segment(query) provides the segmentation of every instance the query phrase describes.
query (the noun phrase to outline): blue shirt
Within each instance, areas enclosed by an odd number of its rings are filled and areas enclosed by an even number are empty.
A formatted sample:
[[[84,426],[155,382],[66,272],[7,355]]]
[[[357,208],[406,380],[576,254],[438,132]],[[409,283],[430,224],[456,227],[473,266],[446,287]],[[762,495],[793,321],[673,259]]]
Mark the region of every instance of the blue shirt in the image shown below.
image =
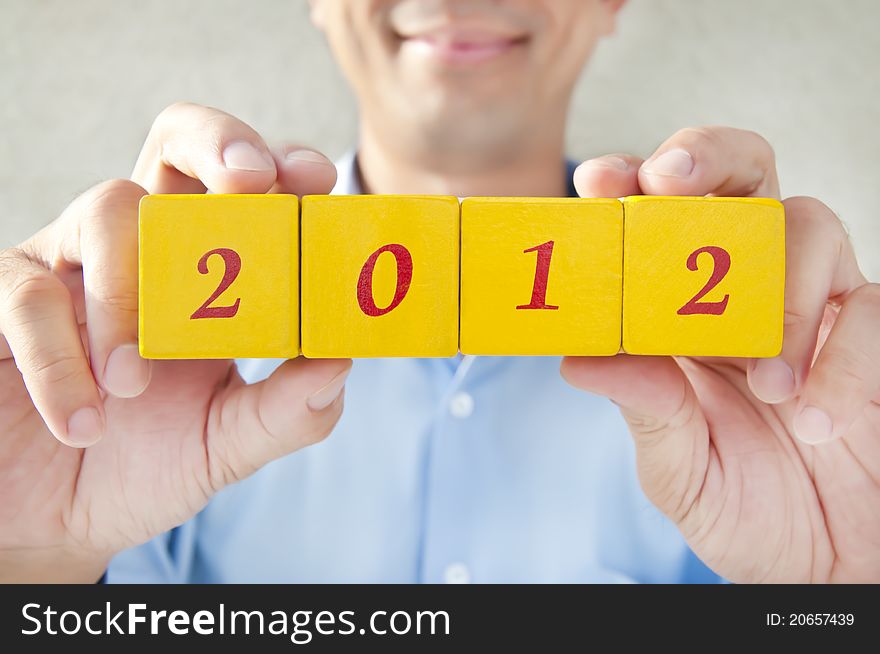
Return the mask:
[[[223,490],[193,519],[141,546],[120,553],[112,561],[106,577],[109,582],[713,582],[720,580],[694,556],[673,524],[651,505],[638,486],[632,440],[616,407],[606,399],[570,388],[559,375],[559,357],[461,357],[450,359],[356,359],[347,383],[344,415],[329,439],[267,465],[249,478]],[[248,382],[265,378],[282,362],[275,360],[239,361],[239,369]],[[342,161],[335,193],[359,193],[354,157]]]

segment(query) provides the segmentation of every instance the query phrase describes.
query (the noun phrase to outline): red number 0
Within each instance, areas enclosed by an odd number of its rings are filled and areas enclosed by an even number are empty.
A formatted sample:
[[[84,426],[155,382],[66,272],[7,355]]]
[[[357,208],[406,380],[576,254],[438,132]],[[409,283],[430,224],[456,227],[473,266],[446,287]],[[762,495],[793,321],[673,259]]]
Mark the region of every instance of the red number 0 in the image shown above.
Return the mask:
[[[225,248],[218,248],[205,253],[198,262],[198,272],[204,275],[208,273],[208,260],[213,254],[222,257],[225,267],[223,278],[213,294],[191,315],[191,319],[212,318],[231,318],[236,315],[240,305],[240,298],[236,299],[233,305],[215,307],[209,306],[226,291],[235,280],[241,271],[241,259],[238,253],[231,249]]]
[[[357,284],[357,295],[359,306],[363,313],[371,317],[377,317],[387,314],[400,305],[407,293],[411,284],[413,272],[413,262],[411,254],[402,244],[388,244],[373,252],[362,267]],[[394,255],[397,265],[397,282],[394,296],[390,304],[384,308],[378,308],[373,297],[373,272],[379,257],[383,252],[389,252]]]
[[[532,295],[530,303],[526,305],[520,305],[515,308],[518,310],[540,309],[547,310],[558,310],[559,306],[546,304],[546,298],[549,275],[549,271],[554,245],[554,241],[551,240],[543,244],[524,250],[523,253],[537,252],[536,270],[533,284]]]
[[[728,251],[716,246],[706,246],[696,250],[690,254],[687,263],[687,268],[692,271],[698,271],[697,259],[701,253],[710,254],[713,259],[713,271],[709,279],[702,289],[690,300],[677,311],[677,315],[722,315],[727,307],[729,299],[729,294],[725,294],[724,298],[720,301],[714,302],[700,302],[700,300],[720,283],[729,271],[731,266],[731,259]]]

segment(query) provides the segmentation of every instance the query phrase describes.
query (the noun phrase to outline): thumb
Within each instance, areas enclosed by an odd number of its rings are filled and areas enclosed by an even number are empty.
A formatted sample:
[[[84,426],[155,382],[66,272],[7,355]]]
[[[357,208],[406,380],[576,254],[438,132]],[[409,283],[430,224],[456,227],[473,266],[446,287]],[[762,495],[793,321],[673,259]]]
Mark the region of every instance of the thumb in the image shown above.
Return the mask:
[[[277,179],[270,193],[294,194],[300,197],[313,194],[326,194],[331,192],[337,180],[337,171],[335,165],[324,155],[314,150],[290,143],[286,143],[272,150],[277,172]]]
[[[565,357],[560,371],[564,379],[574,387],[605,396],[618,405],[634,439],[640,481],[647,496],[658,508],[677,522],[682,519],[699,495],[709,462],[709,445],[708,426],[694,391],[686,376],[673,358],[618,355],[613,357]]]
[[[578,195],[583,198],[614,198],[640,194],[638,172],[643,161],[637,157],[625,154],[612,154],[588,160],[580,164],[574,172],[573,182]]]
[[[284,362],[266,381],[248,385],[237,375],[214,403],[208,418],[207,444],[210,477],[218,489],[248,476],[267,463],[307,446],[319,442],[329,435],[341,416],[343,408],[344,386],[352,365],[351,359],[306,359],[302,357]]]

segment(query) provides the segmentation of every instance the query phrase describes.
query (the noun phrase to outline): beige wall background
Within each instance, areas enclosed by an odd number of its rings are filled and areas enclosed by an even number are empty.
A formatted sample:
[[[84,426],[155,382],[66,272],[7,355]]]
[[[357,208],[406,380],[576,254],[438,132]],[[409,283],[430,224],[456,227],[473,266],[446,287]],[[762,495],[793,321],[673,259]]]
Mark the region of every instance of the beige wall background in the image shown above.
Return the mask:
[[[3,123],[0,133],[0,248],[14,244],[55,218],[71,199],[98,180],[128,175],[154,115],[173,101],[189,100],[220,107],[248,121],[271,142],[285,138],[311,144],[336,156],[355,140],[355,107],[319,33],[308,22],[306,0],[0,0],[0,95]],[[578,159],[618,150],[645,155],[679,127],[723,123],[759,131],[775,146],[784,195],[807,194],[822,198],[848,225],[865,272],[880,281],[880,219],[876,201],[880,176],[880,37],[880,3],[875,0],[632,0],[622,13],[618,35],[601,46],[579,85],[569,133],[569,153]]]

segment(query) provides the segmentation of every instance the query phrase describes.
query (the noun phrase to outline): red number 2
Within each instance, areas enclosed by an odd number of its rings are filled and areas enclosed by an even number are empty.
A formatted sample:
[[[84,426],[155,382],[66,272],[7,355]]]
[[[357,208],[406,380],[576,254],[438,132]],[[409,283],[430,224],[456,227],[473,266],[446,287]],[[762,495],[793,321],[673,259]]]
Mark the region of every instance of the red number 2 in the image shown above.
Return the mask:
[[[208,260],[213,254],[222,257],[225,267],[223,278],[213,294],[191,315],[191,319],[212,318],[232,318],[237,314],[240,304],[240,298],[236,299],[233,305],[215,307],[209,306],[226,291],[235,280],[241,271],[241,259],[238,253],[231,249],[225,248],[217,248],[205,253],[198,262],[198,272],[204,275],[208,273]]]
[[[515,308],[518,310],[540,309],[547,310],[558,310],[559,306],[546,304],[546,298],[549,275],[549,271],[554,245],[552,240],[540,245],[524,250],[523,253],[537,252],[536,270],[533,284],[532,295],[530,303],[526,305],[520,305]]]
[[[692,271],[698,271],[697,259],[701,253],[708,253],[713,259],[713,271],[708,281],[696,295],[677,311],[677,315],[722,315],[727,307],[729,299],[729,294],[725,294],[724,298],[720,301],[714,302],[700,302],[700,300],[720,283],[730,270],[731,262],[730,254],[725,250],[716,246],[706,246],[696,250],[690,254],[687,263],[687,268]]]
[[[397,307],[402,302],[410,287],[413,273],[413,262],[411,254],[402,244],[388,244],[378,249],[370,255],[361,270],[357,285],[357,297],[359,306],[363,313],[371,317],[377,317],[387,314]],[[379,257],[383,252],[390,252],[395,257],[397,265],[397,280],[394,297],[389,305],[384,308],[380,308],[376,305],[373,295],[373,273]]]

